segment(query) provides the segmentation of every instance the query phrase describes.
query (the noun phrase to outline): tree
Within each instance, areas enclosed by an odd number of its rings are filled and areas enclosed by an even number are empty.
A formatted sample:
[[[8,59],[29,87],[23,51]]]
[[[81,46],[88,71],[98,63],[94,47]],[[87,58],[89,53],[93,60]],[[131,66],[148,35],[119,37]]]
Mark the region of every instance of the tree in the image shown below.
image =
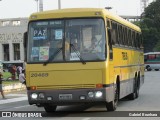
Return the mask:
[[[160,51],[160,45],[159,47],[160,43],[160,0],[156,0],[158,1],[153,2],[147,7],[142,15],[142,21],[140,22],[140,26],[142,30],[144,42],[144,52],[159,51]]]

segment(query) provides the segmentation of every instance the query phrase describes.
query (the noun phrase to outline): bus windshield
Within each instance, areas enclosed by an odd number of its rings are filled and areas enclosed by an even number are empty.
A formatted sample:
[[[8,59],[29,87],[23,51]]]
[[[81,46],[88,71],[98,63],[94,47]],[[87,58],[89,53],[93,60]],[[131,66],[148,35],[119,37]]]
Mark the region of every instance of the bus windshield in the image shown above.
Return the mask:
[[[27,62],[38,62],[36,63],[43,62],[61,62],[82,61],[104,61],[106,58],[105,50],[106,50],[105,46],[106,42],[105,31],[105,27],[104,20],[100,18],[88,18],[84,19],[64,19],[52,20],[36,21],[30,22],[29,26],[28,45],[28,53]]]

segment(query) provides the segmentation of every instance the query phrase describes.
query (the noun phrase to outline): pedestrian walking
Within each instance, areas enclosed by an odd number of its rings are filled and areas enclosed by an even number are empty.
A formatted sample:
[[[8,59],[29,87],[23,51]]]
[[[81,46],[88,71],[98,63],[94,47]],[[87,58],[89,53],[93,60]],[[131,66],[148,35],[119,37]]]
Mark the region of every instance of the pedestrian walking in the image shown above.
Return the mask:
[[[1,72],[0,73],[0,91],[3,99],[5,99],[5,98],[2,87],[2,76],[3,76]]]
[[[22,67],[19,65],[17,68],[16,73],[17,71],[17,76],[19,79],[19,74],[23,73],[22,72]]]
[[[16,66],[14,64],[12,67],[12,72],[11,70],[12,76],[12,80],[15,80],[16,78]]]
[[[19,74],[19,80],[21,83],[26,85],[25,70],[22,70],[22,73]]]

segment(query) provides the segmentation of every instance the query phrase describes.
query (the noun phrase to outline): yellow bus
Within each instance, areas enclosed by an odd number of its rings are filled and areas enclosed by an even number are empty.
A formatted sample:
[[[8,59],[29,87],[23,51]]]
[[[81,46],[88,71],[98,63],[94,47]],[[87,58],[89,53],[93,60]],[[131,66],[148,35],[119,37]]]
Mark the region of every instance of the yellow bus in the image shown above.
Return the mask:
[[[57,106],[66,105],[83,104],[85,103],[104,104],[109,112],[116,110],[117,104],[119,99],[126,97],[133,100],[139,96],[139,89],[144,81],[144,59],[142,45],[141,32],[140,28],[129,22],[111,13],[104,9],[94,8],[75,8],[73,9],[65,9],[33,13],[30,17],[28,28],[28,32],[24,36],[25,47],[27,46],[26,72],[28,99],[30,105],[35,104],[39,107],[44,107],[46,112],[52,112],[56,110]]]

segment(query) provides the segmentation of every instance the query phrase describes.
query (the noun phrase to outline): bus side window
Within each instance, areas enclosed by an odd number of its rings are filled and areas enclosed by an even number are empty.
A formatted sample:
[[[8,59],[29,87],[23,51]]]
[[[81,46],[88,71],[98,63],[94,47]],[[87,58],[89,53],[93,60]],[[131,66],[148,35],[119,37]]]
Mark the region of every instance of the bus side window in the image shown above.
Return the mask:
[[[157,54],[156,57],[157,60],[160,60],[160,54]]]
[[[131,45],[132,49],[134,46],[134,42],[133,35],[133,31],[131,29]]]
[[[151,60],[157,59],[155,58],[157,57],[153,54],[154,55],[148,55],[148,59]]]
[[[126,27],[122,26],[122,37],[123,45],[125,45],[125,28]]]
[[[121,34],[120,31],[120,27],[119,23],[117,27],[117,31],[118,37],[117,38],[119,45],[121,44],[121,40],[120,35]]]
[[[118,36],[118,25],[119,24],[115,23],[115,27],[116,39],[116,44],[119,45]]]
[[[111,22],[111,24],[113,32],[111,35],[113,35],[111,37],[112,41],[112,45],[118,44],[117,43],[117,34],[116,36],[117,27],[115,22]]]
[[[123,36],[122,25],[120,25],[119,28],[120,42],[120,45],[123,45]]]
[[[132,47],[136,48],[136,42],[135,37],[135,33],[136,32],[132,31],[132,40],[133,44],[132,42]]]
[[[140,47],[140,37],[139,33],[136,33],[137,46],[138,50]]]
[[[145,55],[144,56],[144,62],[147,62],[147,57],[149,56]]]
[[[134,35],[135,47],[137,50],[138,43],[137,42],[137,38],[136,40],[137,36],[136,38],[136,32],[134,32]]]
[[[124,31],[124,43],[125,41],[124,45],[127,46],[128,46],[127,41],[127,28],[125,26]]]
[[[131,30],[129,28],[128,33],[128,44],[131,48],[132,46],[132,39],[131,34]]]
[[[139,35],[140,43],[140,49],[143,50],[144,49],[143,44],[143,39],[142,34]]]

